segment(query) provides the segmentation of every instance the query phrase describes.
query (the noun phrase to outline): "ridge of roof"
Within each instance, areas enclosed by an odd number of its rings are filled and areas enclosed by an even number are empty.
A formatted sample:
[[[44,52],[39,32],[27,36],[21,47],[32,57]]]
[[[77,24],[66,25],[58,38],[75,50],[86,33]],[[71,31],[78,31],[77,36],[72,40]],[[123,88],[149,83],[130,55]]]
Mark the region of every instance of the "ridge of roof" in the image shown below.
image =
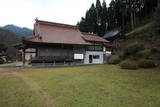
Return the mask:
[[[32,42],[37,43],[44,43],[61,44],[70,44],[87,45],[91,45],[93,41],[94,42],[108,43],[110,41],[108,41],[103,38],[98,36],[97,34],[89,33],[80,32],[77,27],[77,26],[65,24],[53,22],[45,21],[36,19],[36,24],[42,24],[40,25],[39,26],[37,32],[33,37],[23,38],[24,41]],[[37,28],[37,25],[36,26]],[[66,29],[63,29],[64,28]]]
[[[79,28],[75,25],[66,24],[54,22],[47,21],[35,19],[37,20],[35,20],[37,24],[38,23],[54,26],[65,27],[70,28],[77,29]]]
[[[109,41],[104,39],[104,38],[101,37],[96,34],[86,33],[80,33],[83,35],[82,38],[87,41],[91,41],[102,42],[109,42]]]
[[[99,36],[97,34],[91,33],[81,32],[81,34],[86,35],[95,36]]]

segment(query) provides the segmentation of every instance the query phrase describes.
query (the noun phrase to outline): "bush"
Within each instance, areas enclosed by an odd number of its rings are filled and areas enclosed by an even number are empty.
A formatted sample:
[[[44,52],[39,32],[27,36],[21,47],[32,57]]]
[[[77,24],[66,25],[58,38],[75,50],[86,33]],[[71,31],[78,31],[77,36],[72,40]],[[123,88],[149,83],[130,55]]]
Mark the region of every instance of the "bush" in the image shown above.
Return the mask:
[[[143,44],[135,43],[130,45],[129,45],[124,49],[124,53],[128,55],[131,55],[136,54],[136,53],[145,49]]]
[[[138,69],[138,65],[135,61],[128,59],[126,60],[125,60],[120,63],[120,67],[123,69]]]
[[[160,53],[160,48],[157,47],[153,47],[151,50],[152,53]]]
[[[125,60],[128,56],[122,52],[123,53],[119,53],[119,56],[121,60]]]
[[[114,55],[110,56],[110,58],[108,59],[108,63],[111,64],[119,64],[120,60],[120,59],[119,55]]]
[[[4,61],[1,57],[0,59],[0,64],[3,64],[4,62]]]
[[[137,57],[140,58],[149,58],[152,54],[151,50],[150,49],[146,49],[141,51],[140,50],[137,54]]]
[[[155,61],[144,59],[142,61],[141,59],[138,63],[139,67],[144,68],[152,68],[156,66],[154,62]]]

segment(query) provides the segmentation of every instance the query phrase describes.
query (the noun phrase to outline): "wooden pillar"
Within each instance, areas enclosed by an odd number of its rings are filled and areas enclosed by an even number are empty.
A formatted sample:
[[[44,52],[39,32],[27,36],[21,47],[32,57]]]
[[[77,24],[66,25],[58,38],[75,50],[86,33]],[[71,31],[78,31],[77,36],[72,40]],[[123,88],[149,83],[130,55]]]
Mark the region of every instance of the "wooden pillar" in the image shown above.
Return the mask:
[[[25,64],[25,49],[22,49],[22,57],[23,67]]]
[[[38,57],[38,48],[36,48],[36,53],[35,57]]]
[[[16,62],[18,62],[18,52],[16,52]]]

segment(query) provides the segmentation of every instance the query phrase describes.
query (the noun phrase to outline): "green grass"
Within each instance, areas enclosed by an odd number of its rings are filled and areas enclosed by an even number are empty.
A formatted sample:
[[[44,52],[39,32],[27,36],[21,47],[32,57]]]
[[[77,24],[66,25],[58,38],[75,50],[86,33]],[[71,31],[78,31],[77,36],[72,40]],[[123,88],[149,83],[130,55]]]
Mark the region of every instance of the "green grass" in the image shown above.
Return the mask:
[[[48,95],[48,100],[53,103],[54,107],[160,107],[160,69],[151,69],[129,70],[121,70],[118,66],[108,65],[94,65],[92,66],[86,66],[68,67],[46,68],[37,68],[23,69],[13,68],[15,69],[9,68],[10,69],[4,68],[0,68],[0,107],[20,107],[24,106],[29,107],[39,107],[43,106],[46,101],[39,98],[39,96],[43,97],[44,93]],[[6,72],[13,70],[13,72],[18,71],[20,72],[16,72],[29,79],[25,79],[15,75],[11,72]],[[37,90],[41,90],[38,96],[35,91],[37,86],[32,89],[30,88],[36,83],[41,89],[37,88]],[[26,85],[26,80],[31,80],[36,82],[30,86]]]
[[[38,98],[28,87],[20,78],[18,78],[10,73],[0,73],[0,107],[42,107],[42,103],[38,100],[37,100]]]

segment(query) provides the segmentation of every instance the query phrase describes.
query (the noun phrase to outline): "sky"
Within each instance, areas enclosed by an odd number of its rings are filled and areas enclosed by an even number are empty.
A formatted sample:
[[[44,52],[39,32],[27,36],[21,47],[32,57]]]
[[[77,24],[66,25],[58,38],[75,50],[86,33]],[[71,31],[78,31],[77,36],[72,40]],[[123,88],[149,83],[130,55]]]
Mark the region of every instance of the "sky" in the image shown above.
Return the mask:
[[[85,15],[86,11],[90,7],[92,3],[96,4],[96,0],[0,0],[0,26],[3,26],[8,24],[12,24],[23,27],[27,27],[33,29],[34,20],[37,18],[40,20],[44,20],[49,21],[60,23],[75,25],[81,18],[81,17]],[[108,6],[111,0],[105,0]],[[103,0],[101,0],[102,3]]]

